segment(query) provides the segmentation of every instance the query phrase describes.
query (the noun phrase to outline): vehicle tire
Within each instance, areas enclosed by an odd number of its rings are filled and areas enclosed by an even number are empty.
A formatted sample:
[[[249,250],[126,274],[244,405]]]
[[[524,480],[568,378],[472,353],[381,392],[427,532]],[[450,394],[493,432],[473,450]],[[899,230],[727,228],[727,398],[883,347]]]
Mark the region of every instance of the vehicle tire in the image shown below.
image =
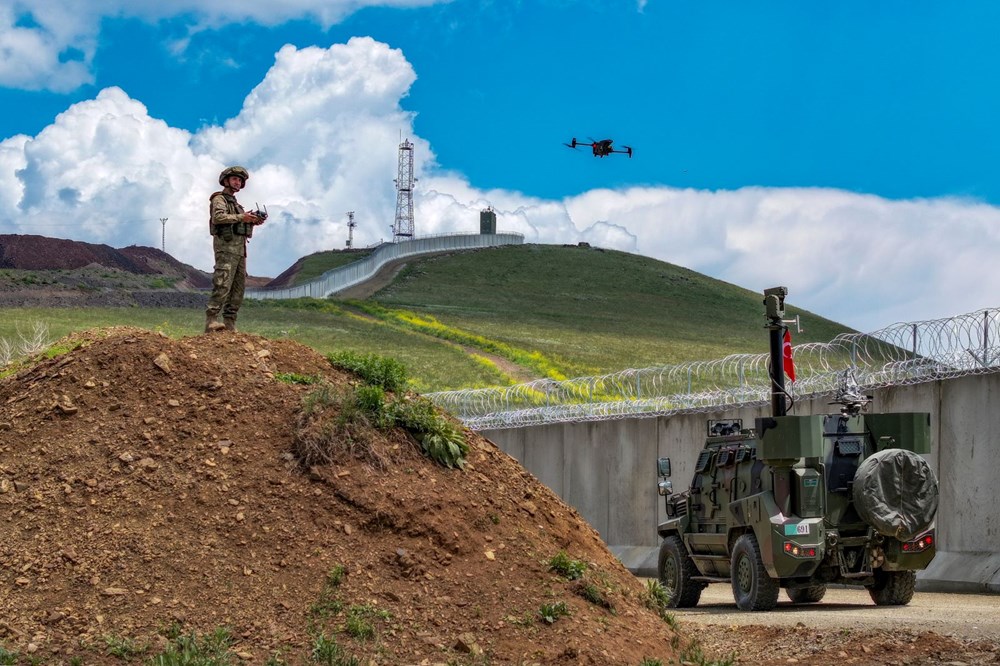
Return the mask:
[[[886,571],[879,569],[874,572],[875,582],[867,588],[872,599],[877,606],[895,606],[906,605],[911,601],[915,591],[916,571]]]
[[[667,593],[669,601],[668,606],[672,608],[688,608],[696,606],[706,583],[692,580],[692,576],[699,575],[696,567],[688,554],[680,537],[676,535],[669,535],[663,541],[660,548],[658,567],[659,581]]]
[[[778,582],[769,576],[763,564],[758,543],[753,534],[744,534],[738,538],[734,546],[731,558],[731,578],[733,594],[738,608],[745,611],[764,611],[773,609],[777,604],[779,589]]]
[[[825,595],[827,588],[826,584],[821,584],[800,588],[790,588],[786,589],[787,596],[792,602],[797,604],[816,603],[820,602]]]

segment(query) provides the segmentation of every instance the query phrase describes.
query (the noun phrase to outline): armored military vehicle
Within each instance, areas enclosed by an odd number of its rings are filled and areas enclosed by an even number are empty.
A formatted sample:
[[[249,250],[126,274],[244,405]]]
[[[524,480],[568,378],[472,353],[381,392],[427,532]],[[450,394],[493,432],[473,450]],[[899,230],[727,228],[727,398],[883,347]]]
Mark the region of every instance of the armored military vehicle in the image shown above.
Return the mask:
[[[840,404],[839,412],[826,415],[789,415],[783,367],[784,302],[786,287],[765,290],[766,327],[770,333],[771,417],[757,418],[751,429],[738,420],[708,420],[706,443],[698,456],[689,488],[673,493],[669,458],[658,459],[659,493],[665,496],[667,520],[657,527],[662,540],[657,571],[673,607],[694,607],[708,582],[730,582],[738,608],[751,612],[775,608],[781,588],[793,603],[819,603],[831,583],[864,586],[876,605],[905,605],[913,597],[917,570],[925,569],[935,555],[933,520],[938,504],[938,487],[933,472],[920,454],[930,453],[930,417],[928,413],[865,413],[870,402],[845,375],[834,404]]]

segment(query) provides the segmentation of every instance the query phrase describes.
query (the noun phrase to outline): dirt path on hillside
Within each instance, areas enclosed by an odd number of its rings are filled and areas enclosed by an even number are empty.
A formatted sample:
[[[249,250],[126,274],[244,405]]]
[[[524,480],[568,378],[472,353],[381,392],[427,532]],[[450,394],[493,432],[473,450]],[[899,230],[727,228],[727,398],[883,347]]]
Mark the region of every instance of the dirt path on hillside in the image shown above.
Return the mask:
[[[504,374],[509,377],[516,383],[525,383],[541,378],[529,370],[506,358],[468,345],[463,345],[417,331],[408,331],[409,333],[422,336],[435,342],[462,350],[465,354],[480,356],[490,361]],[[352,309],[353,314],[377,323],[378,319],[363,311]]]

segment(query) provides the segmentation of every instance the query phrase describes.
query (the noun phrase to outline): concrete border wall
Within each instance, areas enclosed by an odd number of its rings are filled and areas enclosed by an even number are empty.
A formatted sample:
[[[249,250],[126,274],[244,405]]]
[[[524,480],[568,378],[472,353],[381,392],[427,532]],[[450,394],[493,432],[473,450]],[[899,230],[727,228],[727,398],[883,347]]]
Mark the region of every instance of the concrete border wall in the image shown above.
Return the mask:
[[[494,234],[448,234],[424,237],[380,245],[374,252],[363,259],[328,271],[314,280],[292,287],[277,289],[246,289],[246,297],[256,299],[289,299],[306,297],[323,298],[370,279],[386,264],[397,259],[452,250],[465,250],[506,245],[522,244],[524,239],[522,234],[501,232]]]
[[[580,512],[628,568],[641,575],[655,575],[659,542],[655,526],[666,519],[662,499],[656,494],[656,459],[667,455],[672,459],[674,488],[683,489],[693,474],[693,464],[704,443],[707,418],[742,418],[745,424],[769,413],[769,406],[759,408],[584,423],[554,424],[521,428],[486,430],[482,433]],[[918,589],[978,592],[1000,592],[1000,445],[1000,412],[993,401],[1000,397],[1000,372],[877,390],[871,411],[886,412],[926,411],[932,415],[932,452],[926,458],[940,481],[940,501],[936,524],[938,553],[930,567],[918,574]],[[798,402],[791,413],[801,415],[836,412],[827,399]]]

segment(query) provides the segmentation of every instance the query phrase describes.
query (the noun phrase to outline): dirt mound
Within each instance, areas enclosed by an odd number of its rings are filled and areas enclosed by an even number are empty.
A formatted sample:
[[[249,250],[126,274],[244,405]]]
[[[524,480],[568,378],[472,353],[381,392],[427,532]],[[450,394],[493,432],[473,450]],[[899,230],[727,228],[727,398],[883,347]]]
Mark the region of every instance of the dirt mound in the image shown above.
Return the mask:
[[[0,268],[7,268],[31,270],[56,269],[76,269],[95,264],[139,274],[152,273],[152,269],[134,261],[107,245],[100,245],[64,239],[57,239],[34,235],[0,235]]]
[[[340,387],[357,380],[332,368],[321,355],[294,342],[227,333],[176,340],[138,329],[116,328],[87,333],[88,344],[0,380],[0,599],[0,646],[46,663],[122,663],[108,648],[129,639],[154,654],[176,630],[205,634],[226,626],[244,663],[262,664],[280,651],[282,663],[304,663],[320,636],[331,637],[366,664],[640,664],[645,657],[672,660],[678,640],[672,629],[644,604],[645,589],[613,556],[580,516],[492,443],[469,432],[470,451],[465,471],[443,469],[423,456],[406,433],[391,431],[382,443],[391,464],[382,472],[349,455],[332,465],[303,471],[290,452],[302,399],[313,387],[280,381],[280,377],[321,376]],[[550,560],[561,552],[587,565],[583,580],[570,581],[550,570]],[[540,611],[563,603],[569,614],[546,623]],[[366,619],[372,632],[357,632],[357,618]]]
[[[47,271],[43,285],[25,283],[19,286],[22,292],[55,291],[58,285],[70,290],[80,287],[82,279],[89,288],[122,287],[120,276],[114,275],[115,280],[97,280],[92,269],[98,267],[139,276],[161,276],[170,280],[174,289],[212,289],[212,274],[183,263],[159,249],[143,246],[130,246],[121,249],[78,241],[33,235],[0,235],[0,269],[11,269],[21,271]],[[272,281],[267,277],[247,276],[247,286],[251,288],[263,287]],[[206,235],[206,244],[212,240]]]

